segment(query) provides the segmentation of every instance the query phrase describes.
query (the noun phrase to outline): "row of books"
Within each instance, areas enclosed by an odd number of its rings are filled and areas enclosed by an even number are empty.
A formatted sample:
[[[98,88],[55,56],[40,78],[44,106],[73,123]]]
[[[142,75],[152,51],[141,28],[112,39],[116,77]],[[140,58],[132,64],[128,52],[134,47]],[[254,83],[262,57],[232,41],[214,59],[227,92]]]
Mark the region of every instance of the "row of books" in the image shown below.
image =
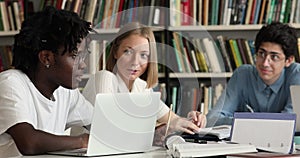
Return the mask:
[[[168,1],[164,0],[88,0],[42,0],[40,3],[40,9],[42,9],[46,6],[51,5],[61,9],[71,10],[79,14],[84,19],[93,23],[94,26],[100,28],[119,28],[124,24],[133,21],[139,21],[144,24],[154,26],[156,25],[163,26],[170,20],[170,26],[193,25],[220,25],[243,24],[262,24],[277,21],[287,23],[300,23],[300,0],[178,0],[172,0]],[[0,31],[8,31],[20,29],[21,24],[29,9],[28,5],[33,7],[32,2],[26,0],[0,0],[0,19]],[[166,17],[168,10],[170,14],[170,18]],[[168,4],[169,2],[170,8],[167,8]]]
[[[274,22],[293,23],[300,23],[300,0],[183,0],[179,1],[175,0],[170,0],[170,26],[193,25],[221,25],[244,24],[262,24]]]
[[[42,9],[46,6],[51,5],[56,7],[59,9],[71,10],[79,14],[80,17],[90,22],[92,22],[95,27],[100,28],[118,28],[124,24],[133,21],[139,21],[147,25],[163,25],[165,18],[164,12],[153,6],[165,6],[166,0],[148,0],[150,1],[142,0],[43,0],[41,3],[40,9]]]
[[[189,37],[173,31],[172,35],[173,39],[172,40],[174,50],[172,51],[170,56],[173,60],[172,68],[174,72],[184,72],[188,73],[197,72],[232,72],[236,68],[243,64],[254,64],[255,60],[255,54],[253,42],[252,40],[240,39],[227,39],[220,35],[215,40],[207,37],[201,39],[199,38],[191,38]]]
[[[24,9],[25,3],[24,5],[24,0],[1,0],[0,3],[0,31],[15,31],[20,29],[21,27],[21,23],[23,22],[24,18]]]
[[[10,46],[0,46],[0,72],[8,69],[11,68],[12,58],[12,47]]]
[[[188,113],[192,110],[195,111],[199,111],[203,113],[203,114],[207,114],[209,110],[213,108],[221,94],[224,89],[224,86],[220,83],[219,83],[215,85],[205,85],[204,83],[200,83],[198,87],[191,87],[187,85],[172,86],[171,91],[171,95],[173,107],[173,111],[177,114],[181,116],[186,117]]]
[[[39,10],[41,10],[45,8],[47,6],[53,6],[57,8],[58,9],[62,9],[72,11],[76,13],[82,18],[86,20],[86,21],[93,22],[94,14],[98,5],[98,0],[43,0],[40,2],[40,6]]]

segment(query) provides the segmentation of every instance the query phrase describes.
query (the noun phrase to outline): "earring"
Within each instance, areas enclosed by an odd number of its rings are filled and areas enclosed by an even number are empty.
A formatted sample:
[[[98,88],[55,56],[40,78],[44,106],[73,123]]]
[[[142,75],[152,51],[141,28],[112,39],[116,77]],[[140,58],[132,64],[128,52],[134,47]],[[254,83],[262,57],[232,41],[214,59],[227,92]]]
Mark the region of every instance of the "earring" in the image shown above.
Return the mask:
[[[51,66],[48,64],[44,66],[47,68],[49,68]]]

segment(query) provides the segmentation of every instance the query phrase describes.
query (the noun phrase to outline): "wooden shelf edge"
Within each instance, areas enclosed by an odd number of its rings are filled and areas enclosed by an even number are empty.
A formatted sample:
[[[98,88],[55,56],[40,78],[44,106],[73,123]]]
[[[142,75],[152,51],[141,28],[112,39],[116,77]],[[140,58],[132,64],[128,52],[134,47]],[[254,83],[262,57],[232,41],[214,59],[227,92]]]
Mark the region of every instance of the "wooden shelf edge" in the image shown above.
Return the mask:
[[[168,77],[173,78],[229,78],[233,75],[232,74],[231,72],[224,72],[220,73],[172,73],[168,74],[171,75]]]
[[[108,29],[102,28],[94,28],[95,31],[97,31],[97,33],[102,34],[112,34],[119,33],[117,32],[121,29],[119,28],[106,28]],[[160,31],[164,30],[164,27],[162,26],[149,26],[151,27],[153,31]]]
[[[172,26],[168,27],[168,30],[173,31],[237,31],[258,30],[263,26],[263,24],[251,25],[245,25],[239,24],[241,25],[214,25],[204,26],[200,25],[190,26]],[[297,29],[299,29],[300,28],[300,24],[296,23],[291,23],[289,24]]]
[[[0,31],[0,36],[13,36],[18,33],[20,32],[18,31]]]

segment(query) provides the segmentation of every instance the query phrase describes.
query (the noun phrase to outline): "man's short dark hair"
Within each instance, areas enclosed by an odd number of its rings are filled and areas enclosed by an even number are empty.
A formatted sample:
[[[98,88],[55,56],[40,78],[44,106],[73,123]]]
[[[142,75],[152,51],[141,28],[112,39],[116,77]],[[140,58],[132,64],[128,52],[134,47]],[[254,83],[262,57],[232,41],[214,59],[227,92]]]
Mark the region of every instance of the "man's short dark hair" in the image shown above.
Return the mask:
[[[255,46],[256,52],[260,46],[263,42],[270,42],[275,43],[281,45],[282,49],[283,50],[286,57],[287,58],[291,56],[295,56],[296,55],[298,51],[297,44],[297,33],[295,29],[287,24],[280,23],[276,22],[278,23],[272,23],[268,25],[262,27],[258,33],[255,40]]]

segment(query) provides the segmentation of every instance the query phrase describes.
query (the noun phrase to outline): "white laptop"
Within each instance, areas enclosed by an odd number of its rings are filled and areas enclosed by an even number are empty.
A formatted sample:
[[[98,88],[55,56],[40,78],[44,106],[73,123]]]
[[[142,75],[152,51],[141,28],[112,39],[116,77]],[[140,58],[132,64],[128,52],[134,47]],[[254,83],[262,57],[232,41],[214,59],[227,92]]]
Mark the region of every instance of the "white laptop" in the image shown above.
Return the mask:
[[[292,85],[290,88],[292,102],[294,114],[295,112],[297,116],[296,121],[296,128],[295,133],[296,131],[295,135],[300,135],[300,85]]]
[[[51,154],[78,156],[100,156],[122,154],[144,152],[152,149],[152,145],[157,117],[156,116],[159,109],[160,93],[158,92],[151,92],[147,93],[114,93],[98,94],[96,97],[94,112],[89,139],[88,147],[85,151],[80,150],[53,152],[49,153]]]

